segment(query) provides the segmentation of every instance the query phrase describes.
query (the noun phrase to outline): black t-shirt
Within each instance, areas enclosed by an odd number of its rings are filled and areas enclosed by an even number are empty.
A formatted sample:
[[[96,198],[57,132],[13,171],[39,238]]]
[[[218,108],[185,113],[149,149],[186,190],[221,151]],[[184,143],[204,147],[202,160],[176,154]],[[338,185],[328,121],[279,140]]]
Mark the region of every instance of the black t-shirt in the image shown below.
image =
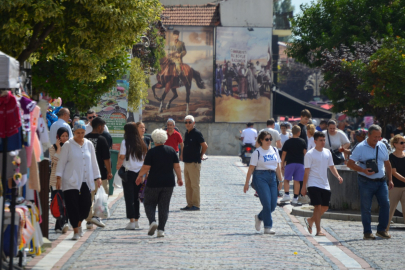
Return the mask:
[[[113,140],[111,136],[108,132],[104,131],[103,132],[101,135],[107,140],[107,141],[109,148],[112,148],[113,142]]]
[[[285,160],[287,163],[287,165],[293,163],[305,164],[304,163],[304,152],[307,148],[307,144],[305,142],[302,138],[291,138],[286,141],[285,142],[282,148],[282,151],[287,153],[286,156]]]
[[[144,161],[144,165],[151,166],[149,173],[147,182],[147,186],[152,188],[163,187],[175,187],[175,178],[173,168],[174,163],[179,163],[179,159],[175,151],[172,147],[164,145],[160,145],[150,149],[147,153]]]
[[[201,163],[201,143],[204,143],[205,141],[201,132],[195,128],[189,132],[187,130],[185,133],[184,139],[183,158],[183,162],[188,163]]]
[[[403,130],[395,129],[393,132],[394,136],[400,134],[402,135],[403,134]]]
[[[306,145],[308,144],[307,131],[306,126],[300,123],[298,123],[298,125],[301,129],[301,132],[299,137],[303,139],[304,140]]]
[[[396,157],[392,152],[389,156],[389,158],[392,168],[395,168],[398,174],[399,174],[404,177],[405,177],[405,158],[400,158]],[[396,177],[392,176],[394,187],[405,187],[405,182],[403,182],[397,179]]]
[[[105,166],[104,161],[110,159],[110,155],[109,146],[106,139],[101,135],[99,134],[94,133],[90,133],[86,135],[85,134],[85,138],[92,142],[94,146],[96,154],[97,161],[101,176],[102,181],[103,180],[107,179],[107,170]]]

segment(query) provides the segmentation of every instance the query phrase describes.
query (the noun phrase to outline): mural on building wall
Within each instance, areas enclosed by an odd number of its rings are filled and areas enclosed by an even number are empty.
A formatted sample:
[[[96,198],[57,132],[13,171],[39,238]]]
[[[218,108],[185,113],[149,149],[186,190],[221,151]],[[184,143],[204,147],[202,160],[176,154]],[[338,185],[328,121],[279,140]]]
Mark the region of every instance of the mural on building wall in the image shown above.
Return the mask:
[[[249,28],[226,27],[217,27],[216,54],[215,81],[215,122],[245,122],[249,121],[264,122],[270,117],[270,98],[272,84],[271,67],[271,48],[272,28],[266,28]]]
[[[149,103],[145,105],[142,115],[143,121],[162,121],[172,118],[176,121],[183,121],[186,114],[192,114],[198,122],[213,122],[213,101],[212,90],[213,80],[213,45],[214,43],[213,28],[207,27],[176,27],[172,30],[167,31],[166,38],[166,57],[160,61],[161,68],[160,72],[151,76],[151,89],[149,89],[148,96]]]

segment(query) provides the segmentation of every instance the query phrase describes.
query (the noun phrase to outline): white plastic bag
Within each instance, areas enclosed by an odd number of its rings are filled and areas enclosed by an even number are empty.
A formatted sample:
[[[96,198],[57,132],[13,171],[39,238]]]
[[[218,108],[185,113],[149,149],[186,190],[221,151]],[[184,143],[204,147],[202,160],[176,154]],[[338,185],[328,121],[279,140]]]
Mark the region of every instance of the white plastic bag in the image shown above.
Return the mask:
[[[116,188],[122,188],[122,180],[120,176],[118,174],[118,169],[116,173],[115,173],[113,185]]]
[[[110,216],[110,214],[108,206],[108,196],[105,191],[103,187],[104,186],[100,186],[95,196],[95,202],[93,207],[94,209],[94,215],[100,218],[109,218]]]

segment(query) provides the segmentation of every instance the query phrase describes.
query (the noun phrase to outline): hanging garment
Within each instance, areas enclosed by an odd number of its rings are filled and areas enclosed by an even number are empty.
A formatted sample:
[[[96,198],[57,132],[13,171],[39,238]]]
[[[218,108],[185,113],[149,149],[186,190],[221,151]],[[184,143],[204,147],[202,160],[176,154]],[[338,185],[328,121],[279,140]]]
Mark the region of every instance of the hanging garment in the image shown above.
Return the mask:
[[[12,94],[9,90],[6,96],[0,96],[0,138],[10,137],[18,132],[19,127],[21,127],[21,121],[20,112],[18,107],[16,98]]]
[[[39,139],[42,145],[43,151],[45,151],[49,149],[52,145],[50,143],[49,135],[49,131],[47,126],[42,116],[42,112],[40,115],[38,127]]]
[[[39,171],[38,166],[34,152],[31,152],[31,156],[32,160],[31,165],[29,168],[30,170],[28,182],[28,186],[30,189],[40,191],[40,190]]]
[[[40,107],[38,106],[36,106],[30,115],[31,129],[31,137],[30,146],[28,146],[26,147],[27,153],[27,164],[29,168],[31,165],[31,154],[33,151],[33,145],[36,132],[38,124],[40,113]]]
[[[30,118],[31,118],[30,113],[34,110],[36,106],[36,102],[24,96],[19,99],[21,111],[22,111],[23,124],[24,138],[24,145],[29,146],[30,144],[31,139]]]
[[[22,149],[22,129],[20,126],[19,131],[19,132],[7,138],[7,152],[18,150]],[[4,139],[0,138],[0,152],[3,152],[3,143]]]

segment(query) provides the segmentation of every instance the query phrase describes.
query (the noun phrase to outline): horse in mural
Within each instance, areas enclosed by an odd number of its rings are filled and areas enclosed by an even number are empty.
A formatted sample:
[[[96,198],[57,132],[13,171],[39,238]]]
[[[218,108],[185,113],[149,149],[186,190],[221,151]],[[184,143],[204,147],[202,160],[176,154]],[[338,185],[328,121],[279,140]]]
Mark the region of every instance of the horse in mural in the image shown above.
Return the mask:
[[[190,92],[192,85],[192,80],[194,79],[199,89],[205,89],[205,84],[201,77],[200,73],[192,68],[186,64],[181,64],[181,71],[180,75],[176,70],[175,64],[170,61],[167,57],[160,60],[161,71],[157,75],[157,83],[152,86],[153,95],[160,103],[159,113],[163,112],[163,107],[166,96],[170,89],[173,93],[173,96],[166,105],[166,110],[170,108],[171,104],[178,96],[177,92],[177,88],[185,86],[186,90],[186,115],[190,114],[189,113]],[[156,94],[155,89],[164,89],[165,89],[160,99]]]

